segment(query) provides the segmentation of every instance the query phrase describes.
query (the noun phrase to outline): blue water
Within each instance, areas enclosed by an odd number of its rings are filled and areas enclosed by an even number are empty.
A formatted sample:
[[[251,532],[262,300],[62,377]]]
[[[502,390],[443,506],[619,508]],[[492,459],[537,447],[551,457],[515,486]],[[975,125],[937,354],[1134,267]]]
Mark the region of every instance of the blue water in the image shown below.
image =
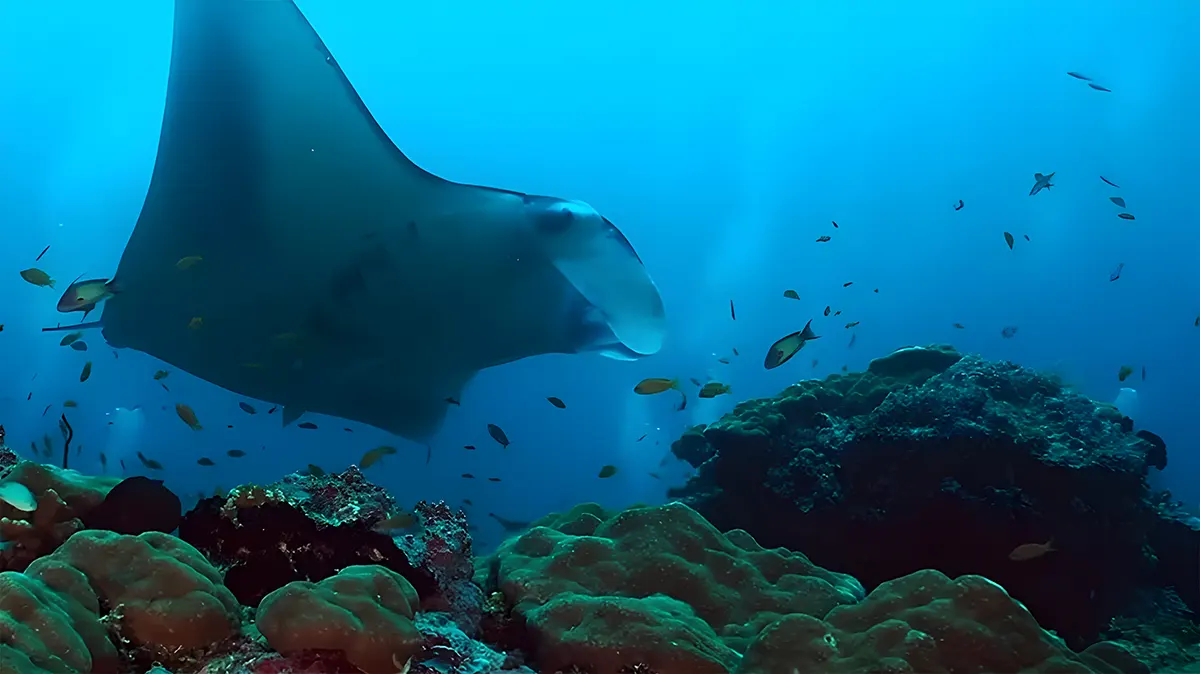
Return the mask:
[[[171,4],[161,0],[112,3],[40,3],[0,0],[0,323],[0,419],[18,451],[55,428],[64,399],[82,451],[72,467],[99,472],[98,451],[108,452],[110,474],[123,456],[130,474],[143,473],[135,451],[165,463],[167,484],[185,496],[247,481],[268,482],[311,463],[339,470],[379,443],[401,448],[367,472],[409,504],[419,498],[470,499],[485,539],[499,534],[486,512],[524,520],[589,499],[611,506],[664,499],[667,485],[687,477],[680,465],[661,461],[682,428],[714,420],[742,399],[771,395],[795,380],[855,369],[899,346],[937,342],[1059,373],[1080,391],[1103,401],[1116,398],[1120,366],[1131,365],[1141,405],[1136,421],[1168,441],[1171,466],[1156,480],[1190,501],[1200,500],[1194,412],[1198,392],[1200,215],[1194,196],[1200,177],[1200,5],[1188,2],[948,3],[618,2],[429,3],[298,1],[382,126],[415,162],[448,179],[586,200],[620,226],[664,293],[670,332],[662,354],[633,364],[589,356],[544,356],[485,371],[469,385],[438,437],[428,467],[424,447],[333,418],[311,416],[320,429],[281,428],[279,416],[239,411],[239,397],[175,370],[161,387],[151,377],[163,364],[133,351],[114,356],[93,333],[87,354],[67,350],[38,328],[63,320],[53,305],[72,277],[111,275],[142,204],[156,151],[171,41]],[[732,385],[734,394],[675,410],[677,396],[635,397],[632,386],[648,376],[713,378]],[[811,319],[821,338],[777,371],[761,367],[768,345]],[[18,275],[49,244],[40,266],[60,281],[57,290],[29,286]],[[176,402],[192,405],[206,429],[193,432],[175,416]],[[1033,172],[1053,173],[1055,187],[1030,198]],[[487,437],[486,423],[499,424],[513,441],[506,452]],[[1124,196],[1136,221],[1120,220],[1108,196]],[[1086,74],[1113,92],[1097,92],[1065,72]],[[604,463],[621,468],[611,480],[595,477]],[[96,362],[90,381],[77,381],[86,360]],[[566,400],[566,411],[548,405],[546,395]],[[214,469],[195,465],[201,455],[218,461]],[[246,458],[227,459],[226,449],[246,449]]]

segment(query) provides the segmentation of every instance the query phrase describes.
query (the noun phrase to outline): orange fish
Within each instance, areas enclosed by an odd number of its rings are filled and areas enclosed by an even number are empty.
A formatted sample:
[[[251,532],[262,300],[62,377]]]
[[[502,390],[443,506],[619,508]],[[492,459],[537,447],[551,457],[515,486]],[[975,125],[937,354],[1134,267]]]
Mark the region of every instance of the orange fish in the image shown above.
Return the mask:
[[[1056,551],[1053,547],[1053,539],[1048,540],[1045,544],[1035,543],[1024,544],[1017,547],[1009,554],[1009,559],[1015,561],[1028,561],[1042,556],[1050,552]]]

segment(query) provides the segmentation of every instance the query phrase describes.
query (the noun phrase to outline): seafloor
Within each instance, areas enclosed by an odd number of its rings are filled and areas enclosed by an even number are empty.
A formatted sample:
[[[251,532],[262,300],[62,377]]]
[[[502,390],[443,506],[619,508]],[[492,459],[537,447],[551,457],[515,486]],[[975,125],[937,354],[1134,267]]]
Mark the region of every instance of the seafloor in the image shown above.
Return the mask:
[[[89,476],[0,453],[0,482],[21,482],[35,494],[37,506],[28,513],[0,502],[0,670],[3,674],[144,672],[461,674],[495,672],[622,674],[989,673],[1093,673],[1199,672],[1200,523],[1147,483],[1148,472],[1166,467],[1166,444],[1112,408],[1071,392],[1060,380],[1021,367],[930,347],[904,349],[871,363],[867,371],[798,383],[774,398],[746,401],[715,424],[690,430],[672,446],[675,455],[698,468],[671,504],[610,512],[589,503],[546,517],[484,557],[474,556],[465,513],[440,502],[417,504],[415,524],[400,535],[380,532],[378,524],[398,510],[394,498],[353,468],[335,475],[290,475],[274,485],[243,485],[178,517],[178,501],[154,481]]]

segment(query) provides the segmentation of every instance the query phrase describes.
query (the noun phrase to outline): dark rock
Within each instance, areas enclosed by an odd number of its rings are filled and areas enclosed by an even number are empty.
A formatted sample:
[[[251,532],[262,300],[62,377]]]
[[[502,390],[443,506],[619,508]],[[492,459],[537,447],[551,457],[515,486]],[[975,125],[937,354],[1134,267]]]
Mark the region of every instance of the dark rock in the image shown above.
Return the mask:
[[[109,530],[119,534],[136,535],[151,531],[171,533],[179,526],[182,510],[180,499],[159,480],[136,476],[125,479],[113,487],[98,506],[85,513],[81,518],[85,528]]]
[[[765,546],[801,550],[820,566],[855,576],[867,587],[922,569],[936,569],[948,575],[979,574],[996,581],[1027,606],[1042,624],[1078,646],[1093,641],[1108,620],[1128,607],[1139,589],[1150,583],[1195,583],[1196,551],[1178,531],[1162,535],[1176,541],[1179,550],[1157,561],[1142,548],[1160,518],[1147,502],[1146,466],[1158,464],[1157,445],[1124,429],[1119,411],[1068,391],[1059,380],[1007,363],[989,362],[942,347],[904,349],[872,363],[866,372],[797,383],[776,398],[747,401],[702,433],[709,448],[698,448],[694,438],[672,448],[700,470],[684,488],[672,491],[723,530],[744,528]],[[1055,552],[1021,563],[1008,558],[1014,547],[1053,540]]]

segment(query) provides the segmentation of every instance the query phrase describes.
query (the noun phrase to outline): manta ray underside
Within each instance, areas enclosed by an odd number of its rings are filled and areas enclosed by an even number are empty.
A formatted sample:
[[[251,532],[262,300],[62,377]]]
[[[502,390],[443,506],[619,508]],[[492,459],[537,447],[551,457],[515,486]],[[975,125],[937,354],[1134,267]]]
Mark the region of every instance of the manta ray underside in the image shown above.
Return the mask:
[[[650,355],[661,347],[665,322],[661,297],[633,248],[614,226],[586,204],[446,181],[409,162],[375,121],[321,40],[291,0],[176,0],[172,56],[159,150],[145,203],[114,278],[121,289],[104,307],[101,323],[108,343],[142,351],[235,393],[283,405],[289,421],[307,410],[352,419],[419,441],[434,433],[445,415],[447,398],[456,397],[474,372],[537,354],[597,351],[620,359]]]

